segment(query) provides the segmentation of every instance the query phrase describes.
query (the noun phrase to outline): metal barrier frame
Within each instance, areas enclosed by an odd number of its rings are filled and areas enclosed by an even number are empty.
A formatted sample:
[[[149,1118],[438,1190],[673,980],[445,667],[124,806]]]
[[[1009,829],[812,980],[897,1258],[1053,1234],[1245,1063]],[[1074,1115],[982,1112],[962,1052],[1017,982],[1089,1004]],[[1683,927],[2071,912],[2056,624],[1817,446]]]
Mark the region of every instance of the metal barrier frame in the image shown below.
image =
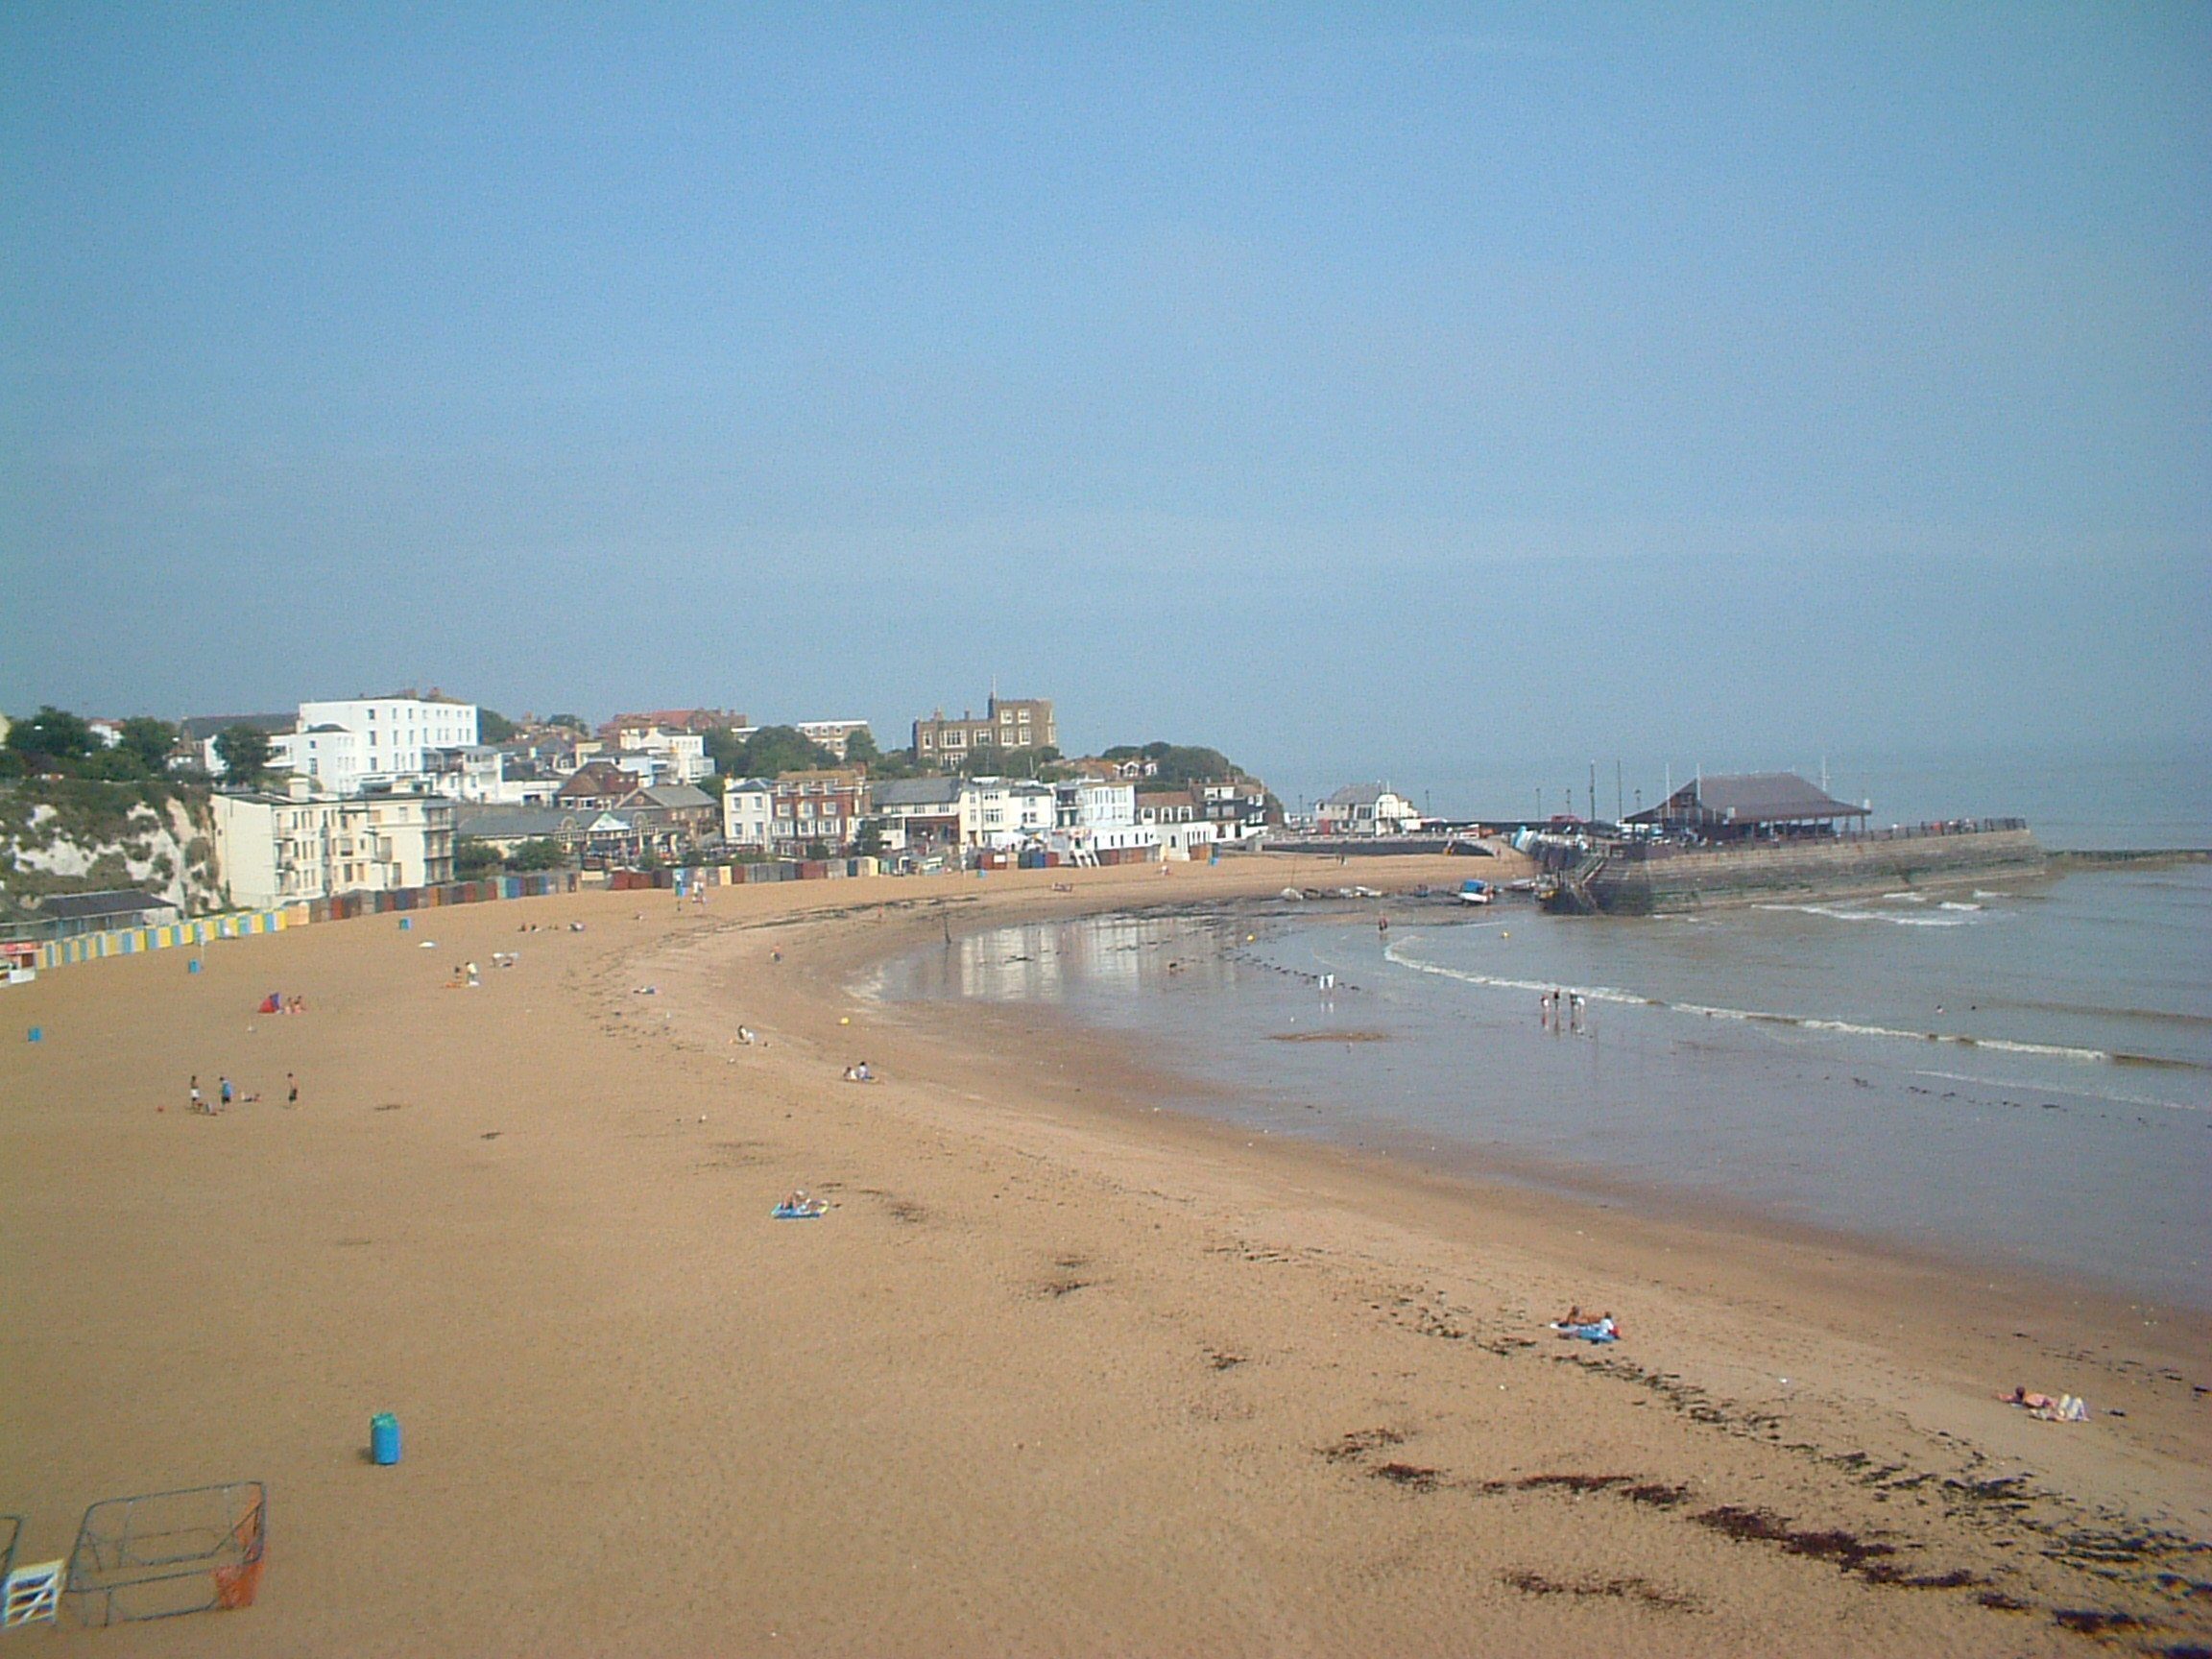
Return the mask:
[[[135,1622],[250,1603],[266,1545],[266,1493],[262,1482],[246,1480],[98,1502],[86,1508],[69,1559],[65,1589],[86,1625]],[[194,1595],[188,1580],[204,1580],[204,1595]]]

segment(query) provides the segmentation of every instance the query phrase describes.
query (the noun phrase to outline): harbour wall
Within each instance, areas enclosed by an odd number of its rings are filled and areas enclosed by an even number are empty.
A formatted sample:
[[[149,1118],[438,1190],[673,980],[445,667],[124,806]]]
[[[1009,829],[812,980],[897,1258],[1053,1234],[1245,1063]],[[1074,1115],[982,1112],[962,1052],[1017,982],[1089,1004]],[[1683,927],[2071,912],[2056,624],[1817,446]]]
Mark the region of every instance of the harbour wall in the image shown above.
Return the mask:
[[[2031,831],[2023,828],[1892,837],[1852,838],[1824,843],[1685,850],[1667,855],[1633,859],[1610,856],[1579,884],[1592,907],[1608,914],[1671,913],[1712,906],[1791,900],[1863,898],[1906,888],[1955,884],[1979,878],[2032,876],[2047,868],[2047,858]]]

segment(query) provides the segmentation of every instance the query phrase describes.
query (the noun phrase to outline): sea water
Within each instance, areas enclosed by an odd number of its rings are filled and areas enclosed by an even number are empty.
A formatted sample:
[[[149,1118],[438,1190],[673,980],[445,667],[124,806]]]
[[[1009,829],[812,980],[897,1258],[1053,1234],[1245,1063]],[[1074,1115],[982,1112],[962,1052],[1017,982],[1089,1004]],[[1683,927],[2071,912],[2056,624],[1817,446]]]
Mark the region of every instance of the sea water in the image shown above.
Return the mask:
[[[2212,1308],[2212,865],[2087,872],[1861,901],[1755,906],[1664,919],[1551,917],[1521,902],[1467,910],[1444,899],[1286,902],[1050,923],[985,931],[885,965],[875,988],[893,1001],[956,997],[1051,1004],[1207,1086],[1170,1103],[1268,1132],[1305,1135],[1576,1192],[1721,1204],[1749,1214],[2095,1282],[2138,1298]],[[1565,1019],[1548,1019],[1543,997],[1567,992]]]

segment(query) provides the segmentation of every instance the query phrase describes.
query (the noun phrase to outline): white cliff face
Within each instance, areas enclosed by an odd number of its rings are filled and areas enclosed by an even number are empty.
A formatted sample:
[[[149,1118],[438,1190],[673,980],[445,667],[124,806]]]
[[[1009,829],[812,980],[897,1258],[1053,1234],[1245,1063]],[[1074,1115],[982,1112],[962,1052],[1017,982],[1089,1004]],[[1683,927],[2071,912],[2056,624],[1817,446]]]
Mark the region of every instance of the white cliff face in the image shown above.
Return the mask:
[[[169,899],[189,915],[224,908],[205,803],[173,793],[156,805],[135,800],[127,806],[92,805],[78,799],[26,801],[20,794],[0,802],[0,891],[21,905],[48,893],[131,886]]]

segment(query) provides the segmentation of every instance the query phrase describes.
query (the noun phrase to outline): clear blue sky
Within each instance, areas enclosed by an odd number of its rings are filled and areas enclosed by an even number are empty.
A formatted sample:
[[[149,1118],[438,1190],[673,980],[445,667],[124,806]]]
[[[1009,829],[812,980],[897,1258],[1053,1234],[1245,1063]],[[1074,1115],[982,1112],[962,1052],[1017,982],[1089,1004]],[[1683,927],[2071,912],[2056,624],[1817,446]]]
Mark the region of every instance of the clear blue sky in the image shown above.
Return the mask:
[[[208,713],[431,682],[512,712],[714,703],[772,718],[861,714],[897,741],[916,711],[981,704],[989,689],[1056,697],[1071,747],[1159,736],[1210,743],[1301,786],[1382,774],[1416,784],[1481,772],[1473,757],[1638,756],[1757,765],[1868,746],[2212,736],[2212,10],[2201,5],[1958,8],[818,8],[57,7],[17,1],[0,20],[0,708]]]

